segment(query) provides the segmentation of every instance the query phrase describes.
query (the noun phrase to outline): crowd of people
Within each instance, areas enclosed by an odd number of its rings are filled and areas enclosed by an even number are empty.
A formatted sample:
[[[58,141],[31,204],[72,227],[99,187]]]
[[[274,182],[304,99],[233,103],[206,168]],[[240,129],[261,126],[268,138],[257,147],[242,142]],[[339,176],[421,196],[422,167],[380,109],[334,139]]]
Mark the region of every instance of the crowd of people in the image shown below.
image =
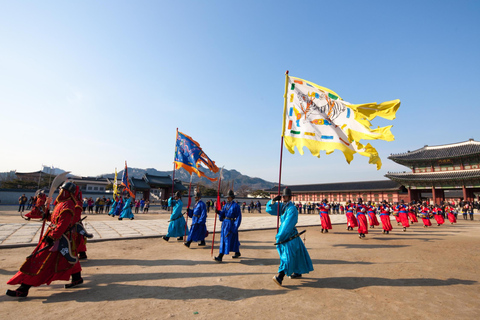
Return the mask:
[[[345,214],[347,219],[347,230],[352,231],[357,228],[360,240],[365,238],[370,229],[381,226],[385,235],[393,229],[391,221],[395,221],[402,227],[404,232],[412,225],[422,220],[424,228],[432,227],[432,220],[438,227],[447,222],[454,224],[460,210],[464,218],[473,220],[474,210],[479,204],[470,202],[433,204],[426,202],[407,204],[403,201],[391,205],[386,201],[377,204],[369,201],[365,204],[360,197],[355,203],[349,199],[345,205],[337,203],[329,204],[326,198],[320,203],[303,205],[292,201],[292,191],[286,187],[282,194],[271,199],[266,205],[266,212],[271,215],[279,215],[281,223],[275,238],[280,261],[278,272],[272,279],[277,285],[282,286],[285,276],[295,280],[314,270],[308,251],[300,237],[303,232],[299,233],[296,228],[299,211],[307,214],[316,213],[320,215],[322,233],[328,233],[332,226],[329,215],[333,213]],[[84,199],[78,187],[71,182],[65,182],[54,204],[54,208],[51,214],[45,204],[46,196],[42,191],[37,194],[29,214],[51,223],[38,245],[17,273],[7,283],[13,285],[21,285],[15,290],[7,290],[7,295],[14,297],[26,297],[31,287],[50,283],[55,280],[71,280],[64,288],[74,288],[82,283],[80,260],[86,258],[86,238],[93,237],[83,229],[81,213],[92,212],[95,205],[95,213],[108,212],[109,216],[134,220],[133,207],[135,213],[148,212],[149,200],[136,200],[128,194],[114,197],[113,204],[110,199],[99,198],[94,202],[92,198]],[[221,223],[219,253],[213,260],[220,264],[225,256],[233,252],[232,258],[237,259],[241,257],[239,235],[239,230],[245,208],[250,212],[257,210],[261,213],[261,203],[252,201],[249,206],[244,202],[240,205],[235,199],[234,193],[231,189],[227,195],[227,200],[217,205],[216,201],[208,200],[205,204],[199,191],[194,194],[195,204],[184,212],[181,192],[177,192],[167,201],[167,205],[172,211],[169,222],[168,232],[162,239],[168,242],[174,236],[188,248],[196,241],[200,247],[206,245],[205,239],[209,234],[206,225],[207,214],[212,208]],[[187,218],[191,219],[189,228]],[[392,215],[396,220],[391,220]]]

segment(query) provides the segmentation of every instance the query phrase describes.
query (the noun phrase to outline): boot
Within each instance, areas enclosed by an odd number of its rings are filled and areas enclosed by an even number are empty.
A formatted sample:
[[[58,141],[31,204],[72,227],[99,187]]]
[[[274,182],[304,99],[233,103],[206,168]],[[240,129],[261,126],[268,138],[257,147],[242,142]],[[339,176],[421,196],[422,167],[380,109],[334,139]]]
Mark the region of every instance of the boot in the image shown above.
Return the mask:
[[[219,253],[220,254],[216,257],[214,257],[214,260],[219,263],[221,263],[224,255],[225,254]]]
[[[83,278],[81,276],[81,272],[77,272],[79,273],[72,274],[72,281],[68,284],[67,284],[63,287],[66,288],[66,289],[74,287],[83,283]]]
[[[168,242],[169,241],[169,237],[165,236],[161,237],[164,238],[162,239]]]
[[[29,290],[31,286],[29,285],[21,284],[20,287],[15,290],[8,290],[6,291],[6,295],[13,297],[27,297],[28,293]]]
[[[282,283],[285,275],[284,271],[282,271],[277,274],[277,275],[273,277],[273,280],[277,285],[282,286]]]
[[[192,241],[188,241],[183,244],[188,248],[190,248],[190,245]]]
[[[183,236],[179,237],[176,239],[179,241],[183,241]]]
[[[241,253],[240,252],[236,252],[235,255],[232,256],[233,259],[239,258],[241,255]]]
[[[206,245],[205,240],[203,240],[197,245],[200,246],[205,246]]]
[[[87,257],[86,252],[79,252],[79,260],[83,260],[88,258]]]

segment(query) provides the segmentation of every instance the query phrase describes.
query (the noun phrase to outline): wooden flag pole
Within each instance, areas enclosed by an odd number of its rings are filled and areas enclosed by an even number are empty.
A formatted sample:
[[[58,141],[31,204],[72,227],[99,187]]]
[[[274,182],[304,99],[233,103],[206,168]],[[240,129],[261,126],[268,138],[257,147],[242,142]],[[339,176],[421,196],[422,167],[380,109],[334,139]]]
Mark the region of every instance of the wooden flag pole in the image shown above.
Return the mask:
[[[289,71],[287,70],[285,74],[286,78],[285,83],[284,104],[283,120],[282,129],[281,141],[280,156],[279,174],[278,195],[279,197],[281,194],[281,179],[282,169],[283,149],[284,139],[285,127],[285,123],[287,104],[288,81],[289,76],[288,78]],[[277,207],[277,234],[279,229],[280,213],[280,204],[278,204]]]
[[[172,198],[174,194],[174,190],[175,172],[176,166],[175,162],[175,158],[177,153],[177,149],[178,131],[178,127],[176,130],[175,148],[175,152],[173,165],[173,169],[172,186],[172,192],[171,196]]]
[[[221,168],[219,179],[217,193],[217,199],[215,209],[215,214],[214,227],[212,239],[211,256],[213,256],[214,243],[215,239],[216,227],[217,215],[217,211],[221,210],[220,197],[220,190],[223,167]]]
[[[185,227],[185,231],[184,233],[185,237],[184,238],[184,242],[186,242],[187,229],[188,221],[188,211],[190,207],[191,203],[191,192],[192,176],[193,178],[192,174],[190,174],[190,178],[189,189],[188,196],[187,211]]]

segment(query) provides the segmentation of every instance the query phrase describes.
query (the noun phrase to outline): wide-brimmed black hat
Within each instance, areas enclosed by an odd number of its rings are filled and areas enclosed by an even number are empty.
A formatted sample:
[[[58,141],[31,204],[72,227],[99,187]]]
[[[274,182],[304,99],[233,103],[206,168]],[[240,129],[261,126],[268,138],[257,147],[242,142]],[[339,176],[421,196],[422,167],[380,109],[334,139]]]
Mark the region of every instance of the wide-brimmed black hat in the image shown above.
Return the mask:
[[[282,196],[292,196],[292,192],[290,188],[286,187],[283,191]]]
[[[235,198],[235,194],[234,194],[233,190],[229,190],[227,196],[228,197]]]

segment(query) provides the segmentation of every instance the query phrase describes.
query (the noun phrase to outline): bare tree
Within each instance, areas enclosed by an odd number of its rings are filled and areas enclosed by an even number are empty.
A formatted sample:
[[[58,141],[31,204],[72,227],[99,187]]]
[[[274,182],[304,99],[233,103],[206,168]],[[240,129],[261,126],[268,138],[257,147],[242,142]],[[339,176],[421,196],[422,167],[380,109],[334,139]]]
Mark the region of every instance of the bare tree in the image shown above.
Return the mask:
[[[250,188],[248,185],[241,185],[237,190],[237,195],[240,197],[247,197],[251,189]]]

